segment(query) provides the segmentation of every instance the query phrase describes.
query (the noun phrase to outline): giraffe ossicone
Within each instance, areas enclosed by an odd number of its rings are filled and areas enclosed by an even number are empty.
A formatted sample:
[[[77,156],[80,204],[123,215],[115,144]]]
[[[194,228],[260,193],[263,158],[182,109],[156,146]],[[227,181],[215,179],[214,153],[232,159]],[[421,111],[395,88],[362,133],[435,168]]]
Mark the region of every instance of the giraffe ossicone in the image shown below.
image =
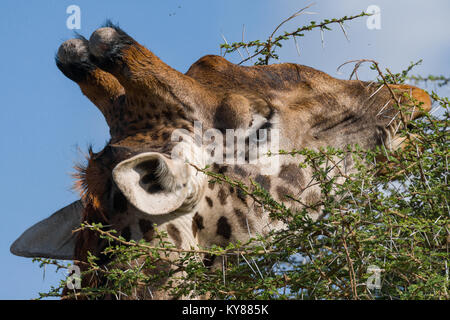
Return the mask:
[[[399,124],[388,88],[356,80],[340,80],[309,67],[290,63],[247,67],[233,64],[219,56],[206,56],[195,62],[185,74],[173,69],[115,25],[109,23],[93,33],[89,41],[81,36],[64,42],[58,51],[56,63],[63,74],[78,84],[81,90],[103,114],[110,130],[111,139],[100,153],[90,152],[86,165],[78,168],[76,184],[81,199],[28,229],[11,247],[12,253],[27,257],[41,257],[87,261],[88,252],[101,257],[100,264],[107,264],[109,257],[101,254],[106,244],[94,231],[85,229],[73,234],[83,220],[108,225],[126,239],[145,240],[157,246],[153,226],[167,233],[169,240],[178,248],[185,249],[226,245],[237,241],[246,242],[250,236],[265,235],[272,229],[284,228],[280,221],[270,219],[266,211],[239,190],[223,184],[212,184],[203,173],[196,170],[191,164],[201,168],[210,162],[214,171],[247,183],[251,179],[294,210],[302,209],[300,203],[284,196],[293,194],[309,206],[320,201],[320,191],[316,184],[311,184],[312,170],[297,166],[301,158],[287,157],[265,158],[266,166],[255,160],[254,154],[261,155],[270,151],[328,147],[340,148],[355,144],[367,149],[382,145],[398,147],[388,141]],[[404,85],[391,87],[412,94],[427,112],[431,107],[430,97],[419,88]],[[132,298],[171,298],[155,286],[136,290]],[[219,262],[205,256],[205,264],[214,268]],[[320,210],[309,210],[313,219],[321,215]],[[83,279],[82,286],[93,285],[92,279]],[[412,118],[420,116],[420,112],[413,112]],[[196,122],[203,128],[196,132]],[[351,171],[350,159],[346,163]]]

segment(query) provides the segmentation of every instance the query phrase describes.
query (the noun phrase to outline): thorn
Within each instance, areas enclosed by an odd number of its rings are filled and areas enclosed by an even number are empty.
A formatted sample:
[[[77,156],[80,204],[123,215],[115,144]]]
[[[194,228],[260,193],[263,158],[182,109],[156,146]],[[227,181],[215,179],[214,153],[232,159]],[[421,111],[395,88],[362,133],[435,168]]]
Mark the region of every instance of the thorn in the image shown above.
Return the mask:
[[[342,22],[339,22],[339,24],[348,42],[350,42],[349,38],[348,37],[347,33],[344,27]]]
[[[366,101],[370,99],[381,90],[384,86],[384,85],[383,83],[380,87],[367,98]]]
[[[245,29],[245,24],[243,24],[242,35],[242,42],[245,43],[244,39]],[[247,46],[244,46],[246,50],[247,54],[250,59],[250,61],[254,62],[253,61],[251,57],[250,58],[250,53]]]
[[[300,51],[297,40],[295,34],[293,37],[297,52],[298,56],[300,56]]]
[[[379,116],[382,112],[387,106],[390,102],[391,100],[390,98],[383,107],[378,113],[376,116]]]
[[[255,275],[256,275],[256,272],[252,267],[248,261],[242,253],[241,254],[241,255],[247,264]]]
[[[221,33],[221,35],[226,44],[229,45],[229,44],[223,33]],[[242,54],[239,49],[238,47],[237,50],[242,59],[244,59],[243,55]]]
[[[386,127],[390,127],[389,126],[397,117],[400,112],[401,111],[397,112],[397,113],[390,121],[386,126]]]
[[[324,33],[323,28],[320,28],[321,34],[321,38],[322,48],[324,48]]]

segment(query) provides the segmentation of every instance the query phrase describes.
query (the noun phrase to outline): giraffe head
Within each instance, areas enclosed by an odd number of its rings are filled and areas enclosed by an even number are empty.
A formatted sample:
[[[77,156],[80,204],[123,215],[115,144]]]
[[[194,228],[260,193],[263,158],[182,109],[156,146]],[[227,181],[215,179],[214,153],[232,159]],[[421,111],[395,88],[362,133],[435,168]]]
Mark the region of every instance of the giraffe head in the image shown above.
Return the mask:
[[[76,185],[81,195],[81,199],[28,229],[10,248],[14,254],[29,257],[86,260],[88,251],[101,256],[103,264],[109,260],[100,254],[106,244],[92,231],[72,232],[82,221],[101,222],[118,231],[126,239],[153,241],[154,227],[166,231],[171,241],[179,248],[227,244],[231,241],[248,239],[252,234],[264,233],[267,227],[280,228],[279,222],[271,221],[265,213],[236,189],[209,183],[207,177],[195,169],[211,162],[214,170],[242,180],[252,177],[263,187],[280,199],[287,193],[306,188],[310,172],[297,168],[296,159],[282,159],[271,174],[264,173],[258,164],[219,163],[217,156],[229,152],[228,139],[221,140],[233,128],[232,142],[243,141],[242,155],[234,148],[232,154],[248,161],[252,138],[261,141],[261,128],[278,133],[263,142],[270,143],[277,137],[277,148],[286,150],[327,146],[340,147],[355,143],[367,149],[383,144],[396,148],[398,144],[393,136],[396,112],[388,89],[359,81],[339,80],[309,67],[293,64],[247,67],[235,65],[218,56],[205,56],[192,65],[185,75],[174,70],[116,26],[109,24],[93,32],[89,40],[81,37],[64,42],[59,49],[56,59],[57,66],[68,78],[76,82],[84,93],[101,111],[110,129],[111,139],[101,152],[90,151],[86,166],[79,167]],[[420,89],[408,86],[392,86],[396,89],[410,93],[428,111],[431,105],[429,96]],[[217,147],[212,161],[209,149],[199,142],[194,123],[202,124],[201,136]],[[306,192],[301,195],[307,203],[318,197],[317,192]],[[421,116],[416,109],[411,118]],[[165,297],[163,293],[156,293],[156,297]],[[206,258],[205,263],[214,263]]]

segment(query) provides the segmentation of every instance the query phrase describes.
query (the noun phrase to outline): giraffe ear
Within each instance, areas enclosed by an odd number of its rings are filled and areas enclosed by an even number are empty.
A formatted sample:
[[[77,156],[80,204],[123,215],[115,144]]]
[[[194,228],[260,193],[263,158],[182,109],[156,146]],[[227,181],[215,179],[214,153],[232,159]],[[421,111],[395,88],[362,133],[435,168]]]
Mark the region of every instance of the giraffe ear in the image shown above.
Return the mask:
[[[169,213],[181,207],[188,196],[189,190],[189,181],[191,169],[187,164],[180,160],[170,159],[160,153],[154,152],[146,152],[123,161],[116,166],[112,173],[114,181],[118,187],[130,203],[140,210],[151,215],[156,215]]]
[[[49,217],[37,223],[25,231],[10,247],[10,251],[15,255],[26,257],[36,257],[66,260],[73,260],[76,239],[77,235],[71,232],[80,226],[83,210],[83,205],[80,199],[58,211]]]

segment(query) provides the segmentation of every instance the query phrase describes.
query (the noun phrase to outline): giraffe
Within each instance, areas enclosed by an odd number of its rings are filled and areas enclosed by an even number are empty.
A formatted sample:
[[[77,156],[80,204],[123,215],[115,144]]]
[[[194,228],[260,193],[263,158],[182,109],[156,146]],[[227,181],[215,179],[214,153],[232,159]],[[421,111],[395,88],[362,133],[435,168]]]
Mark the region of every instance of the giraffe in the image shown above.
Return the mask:
[[[145,240],[155,245],[154,226],[167,233],[170,241],[178,248],[225,246],[232,242],[248,240],[253,235],[264,234],[284,226],[281,222],[270,219],[266,212],[238,189],[213,183],[193,166],[204,168],[207,156],[204,146],[188,139],[181,141],[172,138],[180,129],[184,135],[194,134],[196,122],[225,135],[228,129],[241,130],[241,136],[246,142],[263,128],[279,132],[279,149],[286,150],[332,146],[337,148],[353,144],[370,149],[382,144],[393,135],[395,111],[388,89],[358,80],[340,80],[307,66],[289,63],[247,67],[233,64],[219,56],[208,55],[201,58],[184,74],[173,69],[117,26],[108,23],[93,33],[89,39],[80,36],[66,41],[60,46],[56,58],[56,65],[64,75],[78,84],[82,92],[102,113],[109,127],[111,139],[99,153],[89,150],[87,165],[77,167],[76,187],[80,193],[80,199],[26,230],[11,246],[11,253],[21,256],[87,261],[88,251],[100,257],[100,264],[106,264],[109,258],[101,254],[105,244],[95,232],[84,230],[73,234],[82,221],[108,224],[127,240]],[[305,204],[312,204],[320,200],[319,190],[306,187],[313,173],[307,168],[299,168],[297,159],[280,157],[274,172],[266,175],[258,164],[214,163],[211,170],[245,182],[251,177],[278,200],[294,208],[300,204],[284,197],[302,190],[300,197]],[[426,92],[413,86],[393,85],[396,90],[407,91],[422,104],[424,112],[431,109],[431,101]],[[157,290],[141,290],[132,298],[165,299],[172,297]],[[183,159],[172,157],[173,149],[180,148],[194,150]],[[217,263],[212,257],[205,257],[205,265],[212,267]],[[421,117],[422,111],[414,110],[411,118]],[[321,211],[310,210],[311,216],[317,218]]]

